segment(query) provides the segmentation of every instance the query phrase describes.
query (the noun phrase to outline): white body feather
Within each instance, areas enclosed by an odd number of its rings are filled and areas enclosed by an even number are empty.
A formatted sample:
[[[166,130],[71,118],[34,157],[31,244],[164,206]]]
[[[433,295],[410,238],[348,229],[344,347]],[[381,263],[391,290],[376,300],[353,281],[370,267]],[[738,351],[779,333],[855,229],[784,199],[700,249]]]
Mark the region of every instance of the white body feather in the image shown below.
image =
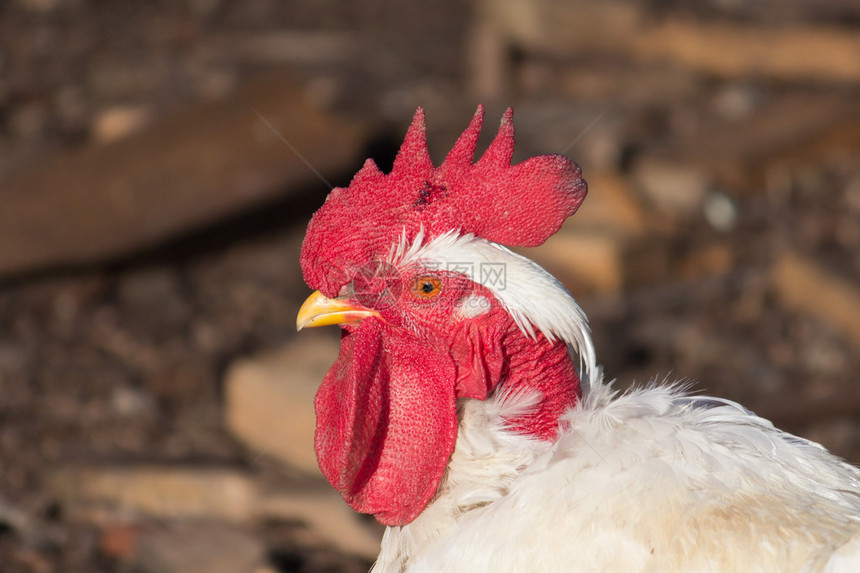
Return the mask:
[[[463,400],[458,442],[438,496],[416,520],[405,527],[387,529],[374,573],[571,571],[592,572],[860,571],[860,471],[835,459],[820,446],[782,432],[731,402],[689,397],[670,387],[654,387],[633,392],[613,400],[607,387],[599,385],[564,418],[571,428],[553,445],[506,431],[504,419],[521,405],[499,396],[484,402]]]
[[[494,260],[508,263],[508,289],[494,294],[507,306],[527,334],[534,327],[551,336],[564,339],[580,353],[585,374],[583,399],[561,419],[562,435],[554,444],[508,431],[504,421],[533,406],[541,396],[498,392],[485,401],[462,399],[459,405],[460,426],[456,447],[436,497],[412,524],[387,529],[374,573],[571,571],[576,572],[724,572],[729,571],[860,572],[860,471],[828,454],[822,447],[775,429],[771,424],[727,400],[686,396],[678,386],[648,387],[618,397],[600,378],[584,318],[570,295],[540,267],[512,252],[469,236],[444,235],[426,244],[400,245],[392,250],[393,263],[429,261],[433,266],[451,260]]]

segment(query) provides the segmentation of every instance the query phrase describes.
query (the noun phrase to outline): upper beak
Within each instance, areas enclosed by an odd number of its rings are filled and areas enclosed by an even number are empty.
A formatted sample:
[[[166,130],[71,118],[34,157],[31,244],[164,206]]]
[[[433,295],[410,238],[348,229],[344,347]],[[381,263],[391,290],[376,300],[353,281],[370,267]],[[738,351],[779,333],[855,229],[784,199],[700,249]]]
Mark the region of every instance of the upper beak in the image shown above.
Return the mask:
[[[299,310],[297,317],[297,330],[307,327],[315,327],[331,325],[355,323],[372,316],[380,317],[379,313],[354,302],[350,302],[340,298],[330,299],[322,295],[319,291],[315,291],[306,299]]]

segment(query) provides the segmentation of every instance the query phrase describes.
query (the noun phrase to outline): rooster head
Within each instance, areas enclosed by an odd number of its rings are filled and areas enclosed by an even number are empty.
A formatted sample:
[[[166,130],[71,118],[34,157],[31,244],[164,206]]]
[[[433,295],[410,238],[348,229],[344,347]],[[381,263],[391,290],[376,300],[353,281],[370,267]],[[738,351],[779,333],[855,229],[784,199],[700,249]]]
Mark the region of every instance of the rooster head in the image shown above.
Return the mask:
[[[534,263],[504,246],[537,246],[558,230],[564,220],[575,212],[587,192],[579,167],[562,155],[543,155],[511,166],[514,142],[513,112],[507,109],[496,137],[477,163],[473,159],[483,117],[481,106],[440,167],[434,167],[427,149],[423,109],[418,109],[390,173],[384,175],[370,159],[346,188],[335,188],[311,220],[302,248],[301,265],[306,282],[316,290],[299,310],[298,327],[338,324],[343,328],[340,353],[314,398],[317,420],[315,447],[322,473],[356,511],[374,514],[383,525],[408,524],[422,511],[437,490],[457,438],[457,399],[484,399],[495,391],[539,393],[540,405],[523,417],[509,420],[510,429],[547,440],[556,437],[559,415],[579,398],[579,379],[568,349],[577,350],[586,369],[594,362],[583,313],[559,282]]]

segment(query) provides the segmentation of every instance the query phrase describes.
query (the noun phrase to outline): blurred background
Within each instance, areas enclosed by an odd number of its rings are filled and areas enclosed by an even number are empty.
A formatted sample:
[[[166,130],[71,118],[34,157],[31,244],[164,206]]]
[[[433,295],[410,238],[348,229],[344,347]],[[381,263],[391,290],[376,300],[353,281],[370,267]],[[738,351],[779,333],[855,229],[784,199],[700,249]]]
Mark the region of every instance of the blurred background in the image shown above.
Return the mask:
[[[0,5],[0,561],[3,572],[365,572],[376,551],[380,528],[353,514],[318,475],[312,448],[312,395],[337,352],[337,329],[295,333],[295,313],[307,293],[297,261],[305,224],[332,186],[344,186],[368,155],[387,169],[417,105],[426,108],[431,152],[439,162],[481,101],[488,106],[486,145],[505,106],[515,107],[519,160],[538,153],[564,152],[582,165],[591,190],[585,204],[545,246],[525,252],[564,280],[590,317],[600,362],[621,387],[665,378],[689,380],[695,391],[727,397],[857,463],[860,456],[860,4],[846,0],[707,0],[698,3],[621,0],[445,0],[435,3],[231,0],[97,2],[92,0],[4,0]]]

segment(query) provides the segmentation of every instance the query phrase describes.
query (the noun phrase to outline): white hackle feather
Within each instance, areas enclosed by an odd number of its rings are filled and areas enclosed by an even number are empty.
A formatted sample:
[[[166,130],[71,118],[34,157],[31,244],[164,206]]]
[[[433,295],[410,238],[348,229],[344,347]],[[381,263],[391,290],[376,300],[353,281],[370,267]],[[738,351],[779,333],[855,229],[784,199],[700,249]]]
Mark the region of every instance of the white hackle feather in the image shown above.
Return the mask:
[[[413,240],[409,242],[404,231],[400,241],[391,249],[389,262],[394,266],[415,264],[442,269],[460,268],[465,265],[473,268],[470,278],[488,289],[506,309],[523,332],[534,339],[538,330],[550,341],[558,339],[564,340],[574,350],[580,361],[580,373],[584,383],[588,385],[597,374],[596,358],[586,315],[561,282],[531,260],[495,243],[467,234],[460,234],[456,231],[447,232],[424,242],[425,235],[422,228]],[[482,265],[503,265],[505,277],[501,282],[495,275],[480,272]]]

